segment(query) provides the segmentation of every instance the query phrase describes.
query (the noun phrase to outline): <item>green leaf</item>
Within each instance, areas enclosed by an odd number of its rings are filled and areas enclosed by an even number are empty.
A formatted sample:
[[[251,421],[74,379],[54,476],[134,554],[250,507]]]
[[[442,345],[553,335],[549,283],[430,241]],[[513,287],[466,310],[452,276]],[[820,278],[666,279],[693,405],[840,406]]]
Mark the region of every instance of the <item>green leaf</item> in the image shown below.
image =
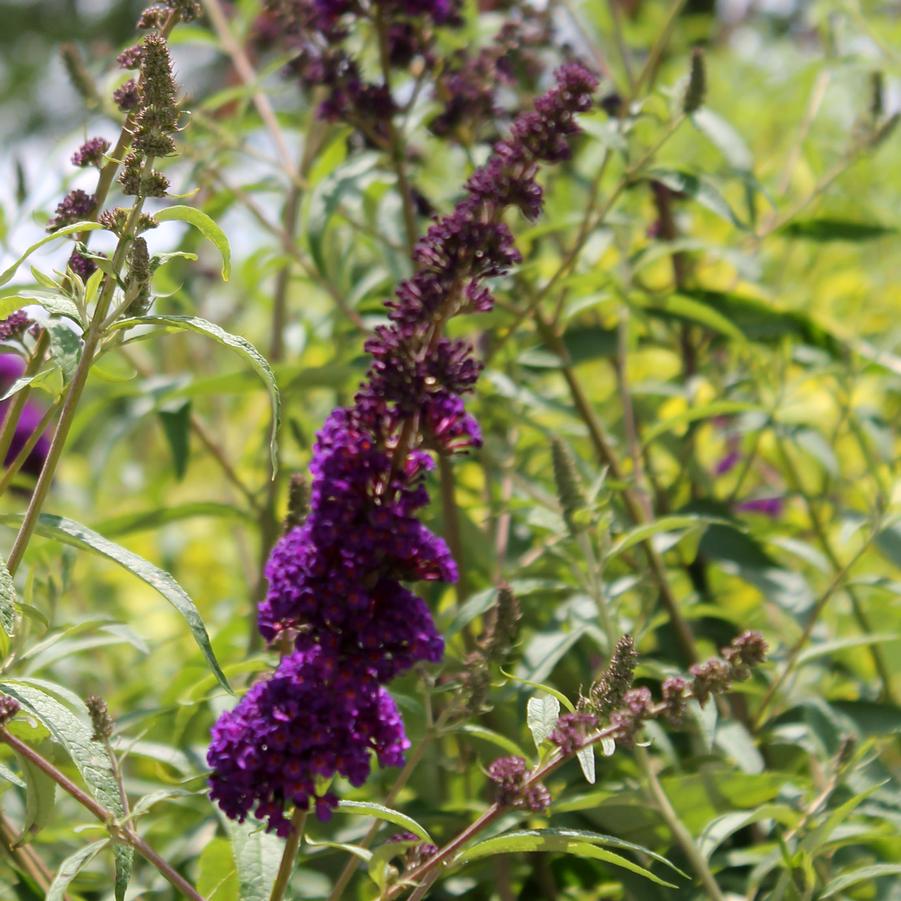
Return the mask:
[[[715,214],[728,221],[741,230],[747,230],[747,226],[739,219],[717,188],[702,176],[678,170],[660,168],[651,170],[646,177],[651,180],[659,181],[671,190],[686,195]]]
[[[228,840],[217,836],[211,840],[202,851],[198,861],[197,890],[208,901],[240,901],[239,884],[232,847]]]
[[[230,248],[228,240],[224,232],[207,214],[196,208],[184,205],[176,205],[162,210],[154,214],[157,221],[183,221],[198,229],[206,239],[210,241],[218,250],[222,259],[222,268],[221,272],[223,280],[227,282],[230,276]]]
[[[0,778],[1,778],[24,790],[26,787],[26,783],[14,772],[6,766],[0,763]]]
[[[753,160],[751,152],[743,138],[731,124],[708,108],[701,108],[689,117],[693,125],[709,139],[722,153],[731,166],[738,170],[751,170]]]
[[[412,818],[400,812],[376,803],[344,800],[340,800],[335,812],[353,815],[371,816],[398,826],[405,830],[413,833],[427,843],[434,844],[433,840],[425,828]]]
[[[63,861],[47,891],[44,901],[61,901],[65,898],[67,889],[80,871],[96,857],[109,843],[109,839],[104,838],[81,848]]]
[[[367,870],[370,879],[374,882],[381,892],[385,887],[390,876],[397,876],[397,869],[390,866],[390,860],[403,854],[410,848],[414,847],[419,843],[419,839],[408,841],[390,841],[382,845],[374,851],[368,861]]]
[[[559,700],[551,694],[543,697],[531,697],[527,703],[527,725],[532,735],[535,746],[539,750],[553,730],[560,713],[561,706]]]
[[[59,229],[41,239],[33,244],[9,267],[0,274],[0,286],[9,282],[21,264],[34,252],[46,244],[58,239],[69,235],[104,228],[99,223],[90,221],[82,221]]]
[[[652,306],[645,306],[645,310],[652,314],[662,313],[669,317],[702,325],[729,338],[742,344],[746,344],[746,338],[738,327],[727,317],[723,315],[710,305],[680,294],[672,294],[659,299],[655,299]]]
[[[176,478],[179,482],[184,476],[187,470],[190,448],[190,429],[191,407],[190,400],[179,405],[173,410],[160,410],[156,413],[160,420],[171,454]]]
[[[248,820],[243,823],[238,823],[227,818],[223,818],[226,830],[231,840],[235,864],[238,874],[241,901],[268,901],[272,887],[278,871],[284,844],[282,840],[273,834],[265,832],[261,824]]]
[[[0,560],[0,625],[7,637],[12,637],[15,630],[17,595],[15,585],[4,561]]]
[[[512,740],[492,730],[477,724],[467,723],[458,728],[460,732],[481,739],[498,747],[510,754],[523,757],[527,756],[519,746]]]
[[[822,893],[818,897],[821,901],[834,896],[859,883],[887,876],[894,876],[901,875],[901,864],[877,864],[858,869],[844,874],[829,882]]]
[[[59,367],[66,382],[70,381],[78,365],[82,350],[82,341],[79,335],[67,324],[58,320],[50,320],[45,327],[49,335],[50,347],[50,354],[53,360]]]
[[[586,780],[589,784],[594,784],[596,780],[595,767],[595,756],[594,745],[590,745],[577,752],[576,756],[583,774]]]
[[[668,862],[644,848],[626,843],[620,843],[610,837],[576,830],[550,829],[512,832],[484,840],[465,850],[452,864],[453,868],[461,867],[475,860],[498,854],[545,852],[562,852],[585,858],[603,861],[628,870],[660,885],[677,888],[674,884],[665,881],[651,872],[619,854],[603,849],[599,845],[628,848],[651,856],[668,864]]]
[[[138,532],[157,529],[164,525],[191,519],[205,517],[238,520],[244,522],[249,520],[248,513],[234,505],[210,501],[198,501],[161,508],[146,510],[125,514],[107,519],[96,524],[96,531],[108,537],[113,537]]]
[[[859,242],[883,238],[897,233],[897,228],[874,223],[867,223],[827,218],[818,218],[809,220],[791,222],[781,229],[780,233],[791,237],[818,242],[840,241],[845,242]]]
[[[645,446],[649,446],[654,440],[672,430],[697,421],[747,412],[751,412],[761,409],[758,405],[743,402],[729,401],[716,401],[708,404],[690,408],[677,415],[658,422],[643,432],[642,439]]]
[[[901,634],[896,633],[855,636],[823,642],[807,649],[799,654],[796,663],[798,667],[821,657],[831,655],[839,651],[857,647],[880,643],[892,642],[901,640]]]
[[[93,551],[122,566],[158,592],[180,613],[187,623],[210,668],[224,688],[231,692],[229,684],[214,654],[206,628],[192,600],[170,574],[160,569],[148,561],[79,523],[56,515],[41,514],[36,527],[36,532],[45,537],[79,548]],[[2,524],[17,528],[23,517],[17,514],[5,514],[0,517]]]
[[[110,328],[117,329],[126,329],[141,325],[157,326],[170,330],[188,330],[211,337],[219,343],[235,351],[249,363],[262,379],[269,393],[272,413],[272,422],[270,438],[270,455],[273,475],[277,467],[277,440],[281,415],[281,403],[279,391],[270,365],[251,343],[242,337],[230,333],[213,323],[199,317],[172,315],[150,315],[146,316],[126,318],[115,323]]]
[[[767,819],[775,819],[783,825],[790,826],[798,819],[798,814],[785,804],[766,804],[753,811],[734,811],[717,817],[706,825],[698,840],[698,849],[708,861],[716,849],[730,836],[749,825]]]
[[[514,682],[540,690],[555,698],[570,712],[574,712],[575,708],[571,701],[561,692],[548,685],[535,681],[518,677],[505,671],[501,667],[500,671],[504,676]]]
[[[26,291],[0,298],[0,318],[4,318],[25,306],[38,304],[53,315],[65,316],[81,324],[81,317],[77,306],[71,299],[57,293],[42,291]]]
[[[26,787],[26,809],[21,840],[27,840],[27,836],[37,834],[48,822],[55,808],[55,781],[25,757],[21,761]],[[53,760],[54,743],[48,739],[35,746],[36,751],[46,758]]]
[[[700,517],[696,515],[673,515],[661,517],[651,523],[636,527],[630,530],[613,544],[608,553],[612,557],[663,532],[675,531],[700,528],[711,522],[709,518]]]

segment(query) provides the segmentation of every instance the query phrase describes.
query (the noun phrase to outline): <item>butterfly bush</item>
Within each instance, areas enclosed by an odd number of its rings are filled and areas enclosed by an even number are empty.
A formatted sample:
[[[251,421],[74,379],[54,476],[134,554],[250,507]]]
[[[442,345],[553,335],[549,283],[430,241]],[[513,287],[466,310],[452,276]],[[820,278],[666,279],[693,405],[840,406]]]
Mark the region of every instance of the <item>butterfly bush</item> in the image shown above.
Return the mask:
[[[415,515],[429,501],[424,479],[434,465],[434,456],[463,453],[482,444],[478,423],[465,409],[463,396],[472,390],[481,370],[467,342],[442,336],[447,320],[460,313],[491,310],[493,297],[484,280],[507,273],[521,259],[502,214],[511,205],[533,220],[541,211],[542,193],[535,179],[540,163],[567,160],[571,137],[579,131],[573,116],[590,108],[597,78],[575,61],[556,70],[556,84],[515,120],[509,136],[495,145],[492,156],[467,182],[465,195],[450,214],[435,220],[413,249],[414,274],[400,285],[388,306],[388,324],[378,328],[365,345],[373,360],[351,406],[333,411],[316,438],[310,470],[312,477],[309,516],[289,529],[273,549],[266,568],[269,590],[259,609],[259,631],[269,642],[290,648],[273,675],[256,684],[232,711],[224,713],[214,726],[207,760],[212,769],[211,794],[228,816],[241,820],[252,812],[283,836],[292,830],[284,809],[291,804],[305,811],[313,798],[318,816],[326,819],[338,798],[324,787],[337,774],[360,786],[368,776],[372,750],[382,765],[399,765],[409,744],[397,708],[383,686],[418,662],[439,662],[444,646],[425,601],[403,584],[421,581],[455,582],[458,570],[445,542],[420,523]]]

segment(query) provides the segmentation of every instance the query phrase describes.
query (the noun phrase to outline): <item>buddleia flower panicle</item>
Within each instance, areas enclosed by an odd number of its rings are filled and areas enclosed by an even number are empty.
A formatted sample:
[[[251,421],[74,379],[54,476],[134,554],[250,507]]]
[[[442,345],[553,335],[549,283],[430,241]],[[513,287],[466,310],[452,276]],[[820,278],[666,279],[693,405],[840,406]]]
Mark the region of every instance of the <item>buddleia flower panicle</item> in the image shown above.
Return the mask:
[[[95,695],[90,695],[85,701],[93,728],[92,740],[104,743],[109,741],[114,731],[114,724],[106,703],[103,699]]]
[[[534,812],[543,812],[550,806],[550,795],[543,783],[537,782],[527,786],[528,771],[525,760],[521,757],[513,755],[496,759],[488,766],[487,775],[496,784],[495,793],[495,801],[499,806],[525,809]]]
[[[104,156],[110,148],[110,142],[101,137],[94,137],[85,142],[73,155],[71,159],[72,164],[79,167],[87,167],[92,166],[99,167],[102,165]]]
[[[0,695],[0,728],[5,728],[9,722],[18,712],[20,708],[19,702],[7,695]]]
[[[464,311],[491,309],[491,295],[483,280],[506,273],[520,258],[502,214],[512,204],[536,213],[538,162],[568,156],[567,137],[578,132],[572,115],[589,108],[597,78],[581,65],[569,64],[558,71],[556,85],[513,125],[511,136],[497,145],[493,158],[468,181],[465,196],[450,214],[436,218],[413,252],[414,271],[388,304],[388,321],[365,343],[372,362],[351,406],[333,410],[315,439],[310,467],[309,511],[303,521],[292,525],[274,546],[266,567],[268,591],[258,610],[258,626],[265,640],[282,648],[284,635],[295,647],[271,677],[259,683],[215,725],[208,760],[212,770],[211,795],[231,818],[253,813],[281,833],[289,828],[285,807],[314,804],[319,816],[326,816],[338,800],[331,794],[316,795],[316,776],[342,775],[358,786],[367,776],[373,751],[382,765],[397,765],[408,743],[398,714],[382,686],[417,664],[441,661],[444,645],[427,604],[406,584],[424,581],[455,582],[459,573],[446,543],[421,523],[416,515],[429,501],[424,479],[435,465],[433,455],[463,454],[482,443],[478,423],[465,409],[463,397],[473,389],[481,368],[468,342],[441,336],[446,320]],[[497,653],[511,644],[517,615],[514,600],[504,594],[504,611],[498,611],[491,642]],[[547,790],[535,786],[516,802],[536,810],[547,804]]]
[[[584,699],[584,706],[602,722],[607,721],[611,713],[621,706],[627,692],[632,686],[634,670],[638,660],[638,656],[632,636],[625,634],[617,641],[608,667],[590,688],[588,698]]]
[[[57,206],[54,214],[48,222],[47,231],[54,231],[65,226],[70,225],[86,219],[92,214],[95,204],[95,198],[81,189],[72,189]]]

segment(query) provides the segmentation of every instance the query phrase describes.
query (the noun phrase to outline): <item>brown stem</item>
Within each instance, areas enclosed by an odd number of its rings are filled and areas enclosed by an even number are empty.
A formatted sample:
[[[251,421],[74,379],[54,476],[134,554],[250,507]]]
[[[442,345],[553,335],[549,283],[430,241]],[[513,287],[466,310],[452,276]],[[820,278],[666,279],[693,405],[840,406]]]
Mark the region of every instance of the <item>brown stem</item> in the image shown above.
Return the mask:
[[[85,792],[39,753],[4,729],[0,729],[0,739],[33,765],[41,770],[106,826],[113,838],[127,843],[157,868],[162,875],[184,896],[195,901],[204,901],[203,897],[166,861],[162,858],[131,828],[117,823],[114,814]]]
[[[257,75],[244,49],[232,34],[225,12],[218,0],[202,0],[212,25],[225,51],[231,59],[236,72],[245,86],[252,88],[252,100],[263,123],[273,140],[283,170],[293,179],[295,172],[295,165],[291,158],[285,137],[267,95],[256,87]]]
[[[407,245],[411,258],[414,251],[417,235],[416,219],[411,186],[407,175],[404,148],[397,131],[393,115],[388,115],[384,122],[387,132],[389,153],[394,171],[397,178],[404,219]],[[389,50],[388,22],[383,5],[379,3],[376,14],[376,25],[378,36],[381,72],[385,87],[390,93],[391,69]]]
[[[13,861],[15,865],[30,877],[41,891],[46,895],[53,878],[52,874],[30,845],[17,845],[17,835],[15,827],[0,813],[0,838],[3,848]],[[64,895],[64,901],[70,901],[70,895]]]

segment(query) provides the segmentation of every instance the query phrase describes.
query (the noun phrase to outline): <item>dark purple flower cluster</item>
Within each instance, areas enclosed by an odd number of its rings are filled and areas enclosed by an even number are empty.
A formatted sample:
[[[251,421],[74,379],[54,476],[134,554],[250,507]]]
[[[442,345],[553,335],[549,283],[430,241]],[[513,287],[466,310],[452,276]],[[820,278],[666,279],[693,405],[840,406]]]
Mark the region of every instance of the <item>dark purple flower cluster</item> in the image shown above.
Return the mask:
[[[509,120],[498,99],[499,89],[515,87],[531,90],[545,69],[540,50],[548,46],[553,35],[549,10],[538,10],[526,3],[510,11],[510,16],[488,45],[473,53],[463,49],[456,51],[443,66],[436,81],[435,97],[443,106],[442,111],[428,123],[433,133],[440,137],[453,137],[462,144],[469,145],[480,139],[493,139],[499,125]]]
[[[79,167],[97,166],[99,167],[102,163],[104,155],[110,149],[110,143],[105,139],[101,137],[94,137],[85,142],[73,155],[71,159],[72,164]]]
[[[550,806],[550,795],[546,787],[541,782],[526,786],[528,774],[525,759],[514,755],[497,759],[488,766],[487,775],[496,785],[495,802],[502,806],[510,806],[537,812],[544,812]]]
[[[446,544],[417,520],[416,514],[429,500],[423,480],[434,464],[428,450],[449,456],[481,443],[477,422],[466,412],[461,395],[472,389],[480,371],[468,344],[440,336],[446,320],[465,309],[490,309],[491,296],[481,280],[507,272],[520,257],[501,215],[512,199],[532,189],[539,159],[561,159],[559,136],[576,132],[572,114],[588,108],[596,77],[573,63],[558,71],[557,83],[515,127],[513,137],[497,145],[495,158],[473,177],[484,188],[471,190],[450,215],[436,220],[414,250],[415,271],[389,304],[389,322],[365,344],[373,360],[352,407],[334,410],[317,436],[309,469],[312,477],[308,516],[281,536],[267,563],[268,593],[259,610],[259,628],[266,640],[295,646],[271,677],[255,685],[244,699],[215,725],[208,760],[213,770],[210,793],[228,815],[240,819],[253,812],[281,832],[286,828],[285,805],[305,805],[315,796],[318,814],[325,817],[337,799],[316,791],[316,778],[340,774],[360,785],[369,771],[369,751],[374,750],[382,764],[398,763],[406,743],[402,725],[382,685],[419,662],[439,662],[444,646],[425,601],[404,586],[404,582],[457,580],[457,569]],[[546,790],[539,786],[520,800],[533,810],[546,806]],[[500,191],[491,193],[485,180],[496,171]]]
[[[272,676],[256,684],[235,709],[222,715],[214,726],[208,761],[213,770],[210,792],[228,816],[242,820],[251,809],[281,835],[289,835],[291,827],[283,812],[287,802],[305,809],[313,798],[318,816],[325,819],[338,801],[333,794],[317,792],[317,779],[327,780],[339,773],[357,787],[365,782],[370,770],[369,752],[374,751],[382,765],[401,765],[408,743],[395,702],[364,667],[354,667],[315,646],[286,656]]]
[[[549,737],[550,741],[558,746],[564,755],[571,755],[580,749],[593,728],[597,725],[597,718],[592,714],[584,712],[565,713],[559,717]]]
[[[94,210],[95,198],[81,189],[74,189],[67,194],[57,206],[53,217],[48,221],[47,230],[52,231],[88,218]]]
[[[280,44],[296,54],[288,68],[305,88],[326,87],[329,93],[319,107],[319,116],[330,121],[343,121],[353,126],[370,145],[383,146],[389,134],[388,122],[397,109],[387,83],[366,80],[360,65],[344,45],[344,40],[370,18],[378,34],[377,42],[391,67],[407,67],[418,57],[424,66],[431,66],[432,27],[458,25],[460,0],[378,0],[366,7],[351,0],[270,0],[257,25],[256,34],[262,44]]]

